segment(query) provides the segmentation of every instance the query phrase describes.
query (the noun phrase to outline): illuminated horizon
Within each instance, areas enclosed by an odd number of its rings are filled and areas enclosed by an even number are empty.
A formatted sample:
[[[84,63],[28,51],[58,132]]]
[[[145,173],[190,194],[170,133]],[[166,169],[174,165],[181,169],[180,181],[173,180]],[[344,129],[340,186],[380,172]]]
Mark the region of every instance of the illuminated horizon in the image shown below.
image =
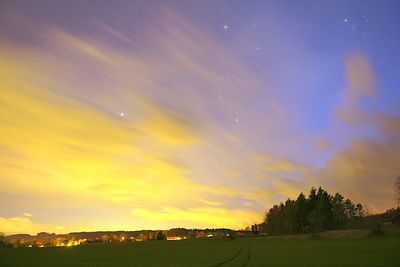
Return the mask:
[[[308,192],[311,186],[321,186],[331,193],[338,192],[367,207],[370,212],[380,212],[395,206],[394,178],[399,175],[400,145],[400,96],[398,71],[400,35],[397,1],[336,2],[210,1],[115,1],[41,1],[8,1],[0,5],[0,158],[0,231],[8,234],[17,233],[98,231],[184,228],[226,228],[239,229],[262,221],[267,210],[275,204]]]

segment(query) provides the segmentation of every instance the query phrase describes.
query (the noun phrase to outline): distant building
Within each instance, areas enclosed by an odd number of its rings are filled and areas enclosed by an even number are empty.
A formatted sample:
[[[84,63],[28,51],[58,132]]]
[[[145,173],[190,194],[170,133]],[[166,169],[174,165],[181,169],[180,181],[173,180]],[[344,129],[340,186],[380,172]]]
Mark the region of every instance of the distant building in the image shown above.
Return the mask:
[[[185,236],[184,237],[180,236],[167,236],[167,240],[184,240],[188,238]]]

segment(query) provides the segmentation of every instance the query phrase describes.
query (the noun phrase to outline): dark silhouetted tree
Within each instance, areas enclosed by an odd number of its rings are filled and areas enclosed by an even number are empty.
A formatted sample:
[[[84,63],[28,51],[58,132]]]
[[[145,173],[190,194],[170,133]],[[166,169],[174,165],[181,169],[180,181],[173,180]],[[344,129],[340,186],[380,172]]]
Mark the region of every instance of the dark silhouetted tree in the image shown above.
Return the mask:
[[[354,216],[355,211],[355,207],[353,203],[352,203],[350,199],[346,199],[344,203],[345,209],[345,213],[347,220],[351,220]]]
[[[398,205],[400,205],[400,176],[397,176],[395,179],[395,188],[397,196],[396,198],[397,198]]]
[[[338,193],[336,193],[335,196],[333,196],[331,200],[332,204],[332,211],[333,215],[334,223],[339,229],[344,229],[345,221],[346,221],[345,212],[345,207],[343,199],[344,199],[342,195]]]
[[[297,199],[295,204],[296,208],[296,212],[297,228],[297,232],[304,233],[307,231],[307,218],[309,214],[310,210],[309,208],[309,204],[304,194],[300,193]]]
[[[364,216],[363,206],[359,203],[355,206],[355,216],[360,218]]]
[[[344,197],[337,192],[333,197],[326,191],[320,187],[317,190],[314,186],[310,191],[308,200],[302,192],[296,200],[289,199],[284,203],[278,205],[274,205],[267,213],[264,221],[265,231],[270,234],[294,234],[301,233],[316,232],[333,229],[344,229],[347,225],[357,224],[365,214],[364,210],[361,204],[354,205],[350,199],[344,200]]]
[[[316,211],[316,222],[317,224],[315,228],[319,231],[323,230],[327,230],[332,228],[332,224],[333,218],[332,210],[331,197],[328,193],[328,192],[319,187],[317,193],[317,205],[315,209]]]
[[[156,236],[156,240],[166,240],[166,236],[165,235],[162,231],[158,231]]]
[[[8,242],[7,241],[4,234],[0,232],[0,248],[12,247],[12,245]]]

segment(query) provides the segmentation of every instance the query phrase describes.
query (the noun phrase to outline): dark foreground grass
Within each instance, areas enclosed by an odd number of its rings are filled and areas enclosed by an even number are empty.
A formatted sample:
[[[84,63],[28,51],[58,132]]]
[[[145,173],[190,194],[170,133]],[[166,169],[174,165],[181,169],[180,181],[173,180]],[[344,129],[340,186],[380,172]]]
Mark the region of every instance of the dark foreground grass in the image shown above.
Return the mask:
[[[250,266],[400,266],[400,238],[364,238],[362,239],[331,239],[309,240],[254,240],[250,242],[251,250],[251,259],[249,262]]]
[[[155,241],[114,244],[89,244],[80,247],[0,249],[0,266],[78,266],[211,266],[400,266],[400,238],[378,238],[344,239],[296,240],[262,239],[251,239],[221,240],[197,240],[175,241]]]
[[[106,243],[90,244],[74,247],[38,248],[30,248],[4,249],[0,250],[0,266],[72,266],[181,266],[210,266],[218,262],[222,262],[227,258],[231,257],[234,252],[240,250],[241,242],[226,240],[187,240],[183,241],[155,241],[124,243]]]

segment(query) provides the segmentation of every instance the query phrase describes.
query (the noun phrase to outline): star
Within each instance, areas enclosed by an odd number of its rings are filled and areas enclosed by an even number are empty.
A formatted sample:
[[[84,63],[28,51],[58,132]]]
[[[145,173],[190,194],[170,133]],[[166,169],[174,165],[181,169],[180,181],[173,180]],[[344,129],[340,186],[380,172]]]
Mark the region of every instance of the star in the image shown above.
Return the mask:
[[[239,118],[235,118],[235,122],[238,123],[240,121]]]
[[[230,27],[226,24],[223,26],[224,30],[228,30],[229,28]]]
[[[344,21],[346,23],[350,20],[348,18],[344,18],[343,22]]]
[[[125,113],[121,112],[120,115],[120,117],[124,117],[125,115]]]

